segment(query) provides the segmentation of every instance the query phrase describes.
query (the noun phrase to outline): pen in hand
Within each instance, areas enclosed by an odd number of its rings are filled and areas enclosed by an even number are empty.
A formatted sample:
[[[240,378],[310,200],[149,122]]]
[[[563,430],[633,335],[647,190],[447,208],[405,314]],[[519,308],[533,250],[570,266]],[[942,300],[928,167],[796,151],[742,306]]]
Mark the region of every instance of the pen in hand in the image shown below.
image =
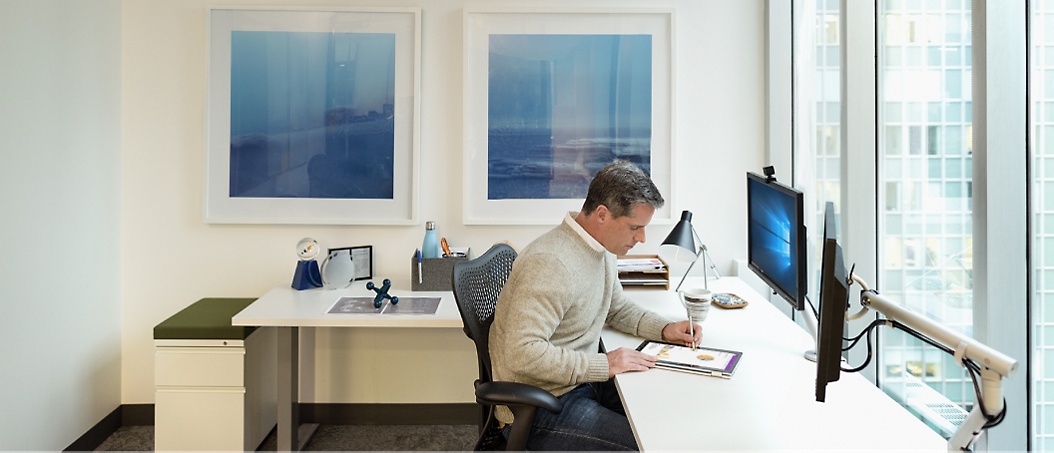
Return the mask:
[[[416,252],[418,272],[418,276],[419,284],[423,284],[423,279],[422,264],[423,258],[421,249],[417,249]]]
[[[694,337],[694,324],[690,312],[688,315],[689,331],[691,338],[690,343],[691,341],[691,347],[693,351],[695,351],[696,345]]]

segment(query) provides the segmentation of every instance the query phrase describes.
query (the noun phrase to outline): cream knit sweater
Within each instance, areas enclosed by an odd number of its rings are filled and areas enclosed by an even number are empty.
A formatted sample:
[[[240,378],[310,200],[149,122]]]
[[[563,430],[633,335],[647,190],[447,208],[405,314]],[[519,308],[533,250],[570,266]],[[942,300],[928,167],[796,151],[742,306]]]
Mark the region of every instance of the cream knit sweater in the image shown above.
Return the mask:
[[[608,379],[607,355],[598,352],[601,331],[605,324],[624,332],[652,340],[661,340],[662,328],[671,321],[640,307],[625,296],[617,277],[616,257],[605,249],[576,223],[571,213],[563,222],[528,245],[517,258],[509,278],[499,297],[490,334],[490,350],[494,380],[522,382],[544,388],[558,397],[585,382],[601,382]],[[502,405],[495,414],[501,422],[512,423],[512,412]]]

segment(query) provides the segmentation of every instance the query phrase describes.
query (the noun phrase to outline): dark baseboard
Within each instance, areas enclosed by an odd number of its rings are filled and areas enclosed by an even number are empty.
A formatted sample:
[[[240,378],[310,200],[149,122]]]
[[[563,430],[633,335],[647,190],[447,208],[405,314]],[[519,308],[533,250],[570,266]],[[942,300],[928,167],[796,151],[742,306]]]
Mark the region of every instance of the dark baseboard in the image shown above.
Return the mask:
[[[100,445],[122,425],[122,410],[119,406],[76,440],[64,449],[64,451],[92,451]]]
[[[352,403],[300,403],[300,422],[336,425],[462,425],[478,424],[479,406],[474,403],[402,403],[380,404]]]
[[[121,426],[150,426],[154,425],[154,404],[123,404],[121,407],[122,413]]]
[[[300,418],[302,423],[312,423],[336,425],[466,425],[477,424],[479,420],[479,406],[474,403],[424,403],[384,404],[346,403],[300,403]],[[154,425],[154,404],[122,404],[67,447],[64,451],[91,451],[99,446],[122,426]]]

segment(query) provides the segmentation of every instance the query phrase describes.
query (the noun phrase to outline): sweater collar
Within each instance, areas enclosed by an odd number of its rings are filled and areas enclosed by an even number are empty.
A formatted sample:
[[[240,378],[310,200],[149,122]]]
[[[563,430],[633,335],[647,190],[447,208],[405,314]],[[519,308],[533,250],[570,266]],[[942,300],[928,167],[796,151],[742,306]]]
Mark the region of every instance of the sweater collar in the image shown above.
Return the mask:
[[[597,252],[605,252],[606,248],[587,232],[578,223],[574,218],[580,213],[572,211],[565,216],[564,223],[583,239],[583,241],[592,249]]]

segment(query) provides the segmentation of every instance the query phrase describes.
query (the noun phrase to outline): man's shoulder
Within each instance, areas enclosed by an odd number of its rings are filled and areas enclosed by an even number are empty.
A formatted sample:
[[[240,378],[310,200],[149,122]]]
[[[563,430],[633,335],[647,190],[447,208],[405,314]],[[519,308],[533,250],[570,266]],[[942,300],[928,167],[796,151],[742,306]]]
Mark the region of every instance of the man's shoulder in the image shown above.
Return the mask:
[[[566,224],[562,224],[540,236],[533,241],[521,252],[517,261],[530,262],[531,266],[550,267],[555,268],[560,266],[573,273],[598,269],[598,265],[606,259],[606,253],[596,251],[573,229]]]
[[[538,237],[524,248],[521,255],[559,253],[563,251],[567,251],[567,248],[577,246],[581,239],[565,224],[562,223]]]

